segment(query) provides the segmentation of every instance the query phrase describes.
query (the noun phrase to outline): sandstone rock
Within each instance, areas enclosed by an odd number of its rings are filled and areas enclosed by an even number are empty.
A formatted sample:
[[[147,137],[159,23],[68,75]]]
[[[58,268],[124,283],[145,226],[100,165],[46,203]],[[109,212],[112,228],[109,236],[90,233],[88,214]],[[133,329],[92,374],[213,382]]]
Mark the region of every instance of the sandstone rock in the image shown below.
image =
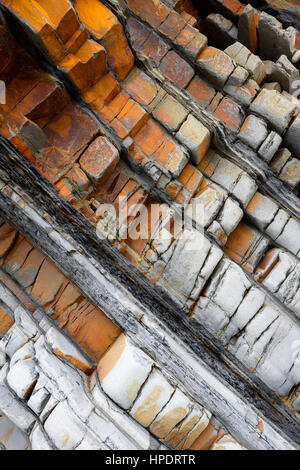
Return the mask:
[[[283,54],[290,58],[291,58],[294,49],[296,36],[296,30],[291,27],[284,30],[280,22],[270,15],[262,11],[259,18],[258,28],[260,48],[260,53],[263,57],[263,58],[275,61]]]
[[[21,431],[6,417],[0,415],[0,438],[1,442],[5,447],[6,450],[28,450],[30,446],[27,436]]]
[[[236,227],[240,221],[243,217],[243,210],[240,208],[239,204],[234,201],[230,198],[228,198],[225,203],[223,207],[222,211],[219,217],[219,221],[226,234],[229,235]]]
[[[173,11],[171,11],[167,17],[161,25],[159,26],[158,31],[170,39],[173,40],[178,36],[185,25],[185,21],[182,18],[177,12]]]
[[[18,328],[16,324],[14,324],[7,332],[4,336],[0,341],[0,348],[11,358],[16,351],[26,343],[27,343],[29,338]]]
[[[211,224],[219,212],[223,204],[225,197],[225,193],[221,188],[216,185],[210,184],[204,182],[202,187],[200,187],[200,191],[195,196],[192,200],[193,214],[193,219],[197,221],[200,226],[206,227]]]
[[[92,180],[94,184],[98,184],[105,181],[111,174],[115,168],[119,160],[119,154],[117,150],[110,142],[107,138],[101,136],[96,139],[88,148],[83,154],[80,159],[80,164],[82,168]]]
[[[92,365],[78,349],[72,344],[70,340],[68,342],[67,338],[52,327],[47,332],[46,336],[46,340],[49,345],[54,353],[80,370],[87,374],[91,374],[93,370]]]
[[[258,150],[258,153],[265,161],[270,162],[278,150],[282,142],[282,137],[278,134],[276,132],[272,131],[263,143]]]
[[[300,250],[300,240],[297,234],[299,233],[300,226],[299,222],[292,218],[287,222],[281,234],[276,240],[277,242],[292,252],[293,254],[298,255]]]
[[[225,85],[226,81],[234,70],[234,66],[232,61],[230,57],[225,53],[219,50],[212,47],[207,47],[197,58],[196,62],[199,69],[212,83],[221,88]]]
[[[254,317],[264,304],[265,300],[265,296],[258,288],[252,287],[246,295],[238,308],[238,309],[228,325],[222,337],[222,341],[227,343],[231,338],[235,337],[238,332],[243,330],[243,329],[252,318]]]
[[[204,431],[197,438],[194,442],[189,449],[193,451],[198,450],[207,450],[211,448],[213,444],[217,437],[217,431],[212,421],[213,420],[210,420]]]
[[[80,443],[84,436],[85,432],[83,425],[74,414],[66,402],[60,402],[54,409],[46,421],[44,426],[45,430],[57,448],[61,450],[70,450],[75,448]]]
[[[283,210],[281,208],[276,215],[273,221],[268,225],[266,229],[266,233],[274,240],[282,233],[284,227],[289,219],[289,214]]]
[[[228,79],[225,86],[224,87],[224,91],[226,91],[231,88],[233,87],[237,87],[241,86],[245,83],[249,76],[249,72],[243,67],[239,66],[237,66],[234,70],[233,72]]]
[[[187,117],[188,111],[170,95],[166,95],[157,105],[152,112],[153,116],[163,124],[169,131],[173,132],[178,130],[180,126]]]
[[[170,49],[170,47],[159,35],[152,31],[149,36],[142,45],[138,45],[137,53],[139,57],[143,60],[148,60],[148,56],[150,58],[150,62],[157,68],[158,68],[162,60],[166,55]]]
[[[285,182],[290,186],[293,188],[297,186],[300,181],[300,163],[298,159],[294,158],[293,158],[289,160],[289,161],[283,168],[280,173],[279,178]]]
[[[34,428],[32,432],[30,437],[31,443],[31,449],[34,450],[53,450],[46,438],[40,426],[37,424]]]
[[[104,416],[100,411],[97,410],[92,412],[90,416],[88,421],[88,425],[99,438],[98,443],[99,447],[99,441],[109,448],[116,450],[128,449],[129,450],[138,450],[138,448],[126,435],[119,430],[117,426]],[[95,445],[95,439],[94,435],[91,435],[90,444]],[[83,450],[84,447],[82,443]]]
[[[176,425],[184,419],[190,410],[191,403],[189,399],[177,388],[171,399],[163,409],[158,415],[152,424],[150,428],[151,432],[155,435],[161,439],[166,438]]]
[[[176,135],[177,139],[179,140],[189,148],[192,154],[193,160],[196,165],[199,164],[208,149],[210,145],[210,131],[199,121],[193,116],[189,115],[186,121],[182,125]]]
[[[300,115],[296,116],[298,117],[295,117],[287,131],[284,137],[284,144],[289,148],[295,157],[300,158],[299,143],[300,121]]]
[[[222,226],[219,222],[215,220],[212,223],[207,229],[207,231],[213,238],[218,244],[222,246],[226,244],[228,238]]]
[[[177,290],[187,297],[189,296],[193,288],[198,275],[202,267],[210,248],[210,242],[199,232],[193,229],[191,230],[185,229],[180,237],[170,260],[163,273],[163,278],[176,290]]]
[[[159,371],[155,370],[149,376],[131,410],[131,415],[144,426],[150,426],[150,425],[157,415],[170,399],[174,389]]]
[[[170,51],[162,60],[160,66],[160,71],[169,79],[173,82],[180,88],[185,88],[194,76],[194,71],[190,65],[186,62],[177,54],[173,51]]]
[[[211,450],[220,451],[224,450],[237,451],[245,450],[237,441],[230,436],[228,435],[224,435],[223,437],[215,442],[211,448]]]
[[[50,394],[46,388],[43,387],[36,391],[34,390],[27,403],[27,404],[37,415],[41,415],[46,406],[49,401],[50,397]]]
[[[241,269],[236,267],[232,264],[231,264],[222,279],[219,287],[212,297],[215,303],[221,307],[227,314],[227,315],[232,316],[236,309],[238,308],[242,301],[246,291],[251,285]]]
[[[118,78],[122,80],[127,74],[133,65],[134,60],[121,25],[112,12],[101,3],[94,0],[89,0],[88,3],[81,0],[74,0],[74,6],[77,14],[80,20],[88,30],[92,33],[95,38],[101,42],[107,52],[109,65],[116,74]],[[120,47],[122,51],[120,55]]]
[[[238,135],[241,140],[255,150],[257,150],[267,137],[268,133],[266,123],[262,120],[253,115],[249,115],[244,122]]]
[[[237,42],[225,49],[226,54],[227,54],[238,64],[246,69],[252,74],[253,78],[259,85],[262,83],[266,76],[264,65],[261,59],[257,56],[251,53],[249,49],[239,42]]]
[[[233,100],[229,98],[225,97],[218,105],[216,110],[214,112],[214,116],[221,121],[225,123],[228,128],[234,133],[238,132],[243,122],[245,117],[244,112],[240,106]]]
[[[128,409],[133,403],[141,387],[147,378],[151,370],[152,362],[149,357],[133,345],[129,339],[122,333],[100,360],[98,364],[98,374],[103,390],[117,403],[124,409]]]
[[[150,79],[151,78],[138,68],[134,67],[123,82],[122,85],[124,90],[139,103],[143,106],[146,106],[153,102],[158,92],[159,88],[154,81]]]
[[[5,383],[5,381],[9,366],[6,364],[0,371],[0,389],[1,411],[19,428],[26,433],[30,430],[34,423],[35,419],[34,415],[29,412],[15,397],[8,389]]]
[[[256,14],[254,9],[248,4],[239,17],[238,28],[238,41],[244,45],[253,53],[257,53],[258,41],[256,26]]]
[[[261,230],[264,230],[270,223],[274,218],[278,210],[278,205],[273,202],[273,200],[259,193],[257,193],[252,199],[247,207],[246,212],[247,214]]]
[[[42,371],[46,376],[51,377],[51,381],[47,381],[47,388],[51,393],[51,398],[44,409],[41,417],[42,421],[54,407],[57,402],[63,401],[65,397],[68,397],[68,404],[74,411],[78,418],[85,422],[87,418],[90,414],[93,407],[91,400],[88,396],[83,385],[82,375],[77,370],[73,368],[67,363],[63,361],[54,355],[47,349],[44,338],[40,337],[35,344],[35,359],[39,367],[39,371]]]
[[[267,238],[261,235],[259,231],[242,222],[240,222],[236,229],[232,232],[228,238],[224,251],[231,259],[241,265],[247,272],[253,272],[265,251],[268,246],[269,242]]]
[[[279,82],[282,88],[288,92],[292,94],[294,90],[294,84],[299,78],[299,72],[295,66],[291,63],[285,55],[282,55],[277,61],[274,67],[272,72],[269,77],[269,79],[275,82]]]
[[[7,375],[7,380],[9,385],[15,392],[20,398],[26,398],[31,392],[36,382],[38,375],[33,359],[27,359],[18,362],[11,367]]]
[[[282,148],[278,150],[278,151],[275,155],[270,164],[270,168],[277,174],[279,174],[282,169],[287,162],[291,157],[291,153],[288,149],[284,148]]]
[[[108,397],[99,387],[100,386],[95,385],[92,394],[96,404],[97,408],[97,414],[101,414],[99,410],[103,410],[102,411],[106,416],[110,416],[112,423],[117,423],[118,425],[119,435],[121,431],[124,435],[129,435],[134,442],[137,443],[140,448],[144,450],[148,450],[151,445],[151,441],[150,434],[133,419],[126,413],[120,412],[120,408],[111,401]],[[107,435],[114,426],[110,426],[110,429],[107,433],[107,420],[106,422],[106,427],[102,425],[102,429]]]
[[[258,96],[250,106],[251,111],[256,114],[267,120],[278,133],[282,134],[289,125],[294,113],[296,107],[290,102],[280,94],[276,91],[272,90],[263,89]]]
[[[156,28],[165,20],[169,13],[169,11],[161,2],[157,2],[154,0],[150,0],[145,6],[141,4],[138,0],[127,0],[127,3],[130,9],[143,20],[147,22],[154,28]]]
[[[201,106],[206,107],[208,106],[213,99],[216,93],[215,89],[210,86],[210,84],[203,80],[198,76],[195,76],[190,83],[186,89],[190,94]]]
[[[194,405],[194,406],[190,413],[186,416],[184,420],[180,423],[169,433],[165,439],[168,444],[173,448],[177,448],[179,449],[184,447],[190,443],[185,441],[188,441],[188,436],[194,429],[199,422],[205,414],[204,410],[200,406]],[[203,422],[203,429],[205,425]],[[190,435],[190,440],[192,437]],[[199,427],[198,431],[199,433]]]
[[[177,36],[174,41],[175,43],[189,59],[195,60],[196,58],[205,47],[207,47],[207,37],[203,34],[200,33],[198,29],[187,23],[186,25]]]
[[[245,173],[243,173],[240,178],[235,187],[233,190],[232,194],[237,198],[244,208],[246,207],[255,193],[257,189],[257,185],[254,180],[254,179],[250,177]]]
[[[184,440],[179,444],[178,449],[191,449],[193,445],[205,430],[209,424],[211,416],[211,413],[206,410],[204,410],[203,414],[199,421],[198,421],[194,427],[188,434],[185,440]],[[198,412],[195,409],[194,413]],[[194,412],[192,411],[190,414]]]

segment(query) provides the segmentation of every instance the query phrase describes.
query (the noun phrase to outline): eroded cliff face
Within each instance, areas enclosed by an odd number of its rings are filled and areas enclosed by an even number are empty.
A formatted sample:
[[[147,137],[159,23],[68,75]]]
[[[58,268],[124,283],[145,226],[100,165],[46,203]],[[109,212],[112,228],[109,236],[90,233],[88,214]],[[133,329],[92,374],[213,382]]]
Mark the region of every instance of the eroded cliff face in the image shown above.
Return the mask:
[[[0,228],[0,413],[0,439],[4,448],[63,449],[283,449],[299,447],[300,373],[300,204],[299,199],[300,177],[300,38],[298,30],[267,13],[263,5],[245,5],[236,0],[212,0],[208,2],[161,0],[72,0],[55,1],[2,0],[1,5],[0,46],[0,77],[5,89],[5,103],[0,106],[0,212],[3,219]],[[184,211],[189,222],[178,235],[176,222]],[[107,211],[107,207],[115,208],[117,231]],[[288,2],[268,2],[280,10]],[[296,7],[288,10],[297,26]]]

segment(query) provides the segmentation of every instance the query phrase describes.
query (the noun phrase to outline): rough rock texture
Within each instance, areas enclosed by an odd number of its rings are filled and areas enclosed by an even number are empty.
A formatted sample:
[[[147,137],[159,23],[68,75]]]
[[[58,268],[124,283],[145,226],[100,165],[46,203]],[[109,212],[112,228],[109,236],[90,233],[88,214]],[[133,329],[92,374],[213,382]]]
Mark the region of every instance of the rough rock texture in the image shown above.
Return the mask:
[[[299,150],[300,146],[299,59],[300,42],[295,28],[282,25],[274,16],[236,1],[211,0],[206,7],[187,1],[87,0],[38,1],[6,0],[0,1],[0,78],[6,91],[0,113],[0,449],[182,450],[299,449],[300,375],[300,253]],[[186,225],[178,235],[178,222],[184,216]]]

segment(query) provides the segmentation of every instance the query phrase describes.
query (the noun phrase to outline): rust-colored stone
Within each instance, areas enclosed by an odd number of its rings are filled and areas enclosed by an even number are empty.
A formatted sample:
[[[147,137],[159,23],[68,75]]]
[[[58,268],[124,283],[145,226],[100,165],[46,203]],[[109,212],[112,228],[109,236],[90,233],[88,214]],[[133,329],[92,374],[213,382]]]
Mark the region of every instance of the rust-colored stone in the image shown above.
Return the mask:
[[[19,270],[24,263],[31,250],[33,249],[32,245],[25,239],[18,234],[18,239],[14,246],[10,249],[5,258],[3,262],[3,266],[6,271],[10,274],[12,274]]]
[[[154,28],[158,28],[159,25],[165,20],[169,13],[169,10],[165,6],[165,5],[158,0],[149,0],[146,2],[142,2],[139,0],[127,0],[127,4],[132,11],[143,20],[150,24]]]
[[[14,321],[12,317],[11,317],[9,313],[5,308],[5,307],[0,306],[0,335],[5,335],[14,323]]]
[[[208,83],[197,76],[195,76],[190,83],[187,88],[187,90],[192,96],[192,97],[196,99],[200,105],[206,107],[210,104],[214,97],[216,93],[215,89],[211,87]]]
[[[66,282],[66,278],[61,273],[52,263],[45,259],[42,264],[32,289],[31,294],[32,297],[37,303],[45,308],[48,304],[54,300],[59,291],[63,286]]]
[[[101,136],[94,140],[93,142],[83,154],[80,159],[80,164],[82,168],[85,172],[92,180],[96,184],[103,182],[111,175],[117,164],[119,160],[119,154],[117,150],[110,142],[106,137]]]
[[[38,274],[40,268],[45,258],[41,253],[34,249],[29,253],[24,263],[21,267],[17,272],[13,274],[14,279],[24,288],[30,287],[34,282]]]
[[[161,33],[169,38],[169,39],[174,40],[176,37],[181,31],[185,26],[186,24],[182,17],[176,12],[175,11],[171,11],[167,18],[165,20],[160,26],[158,29],[160,33]]]
[[[240,106],[234,101],[229,98],[224,98],[220,103],[214,113],[215,117],[217,118],[226,124],[226,126],[234,132],[238,132],[243,122],[244,118],[244,114]]]
[[[135,100],[139,103],[144,106],[149,105],[154,99],[157,93],[157,88],[155,82],[147,75],[136,67],[130,73],[125,80],[122,85],[124,90]]]
[[[74,0],[74,6],[81,22],[104,47],[107,53],[107,58],[110,68],[115,72],[118,79],[120,80],[124,79],[134,63],[134,59],[131,52],[121,25],[113,13],[100,2],[97,0]]]
[[[7,224],[3,224],[0,228],[0,258],[2,258],[10,249],[15,242],[17,237],[17,233],[15,229]]]
[[[185,88],[191,80],[194,75],[194,71],[192,67],[185,61],[176,53],[174,51],[170,51],[162,60],[160,65],[160,69],[163,74],[180,88]]]

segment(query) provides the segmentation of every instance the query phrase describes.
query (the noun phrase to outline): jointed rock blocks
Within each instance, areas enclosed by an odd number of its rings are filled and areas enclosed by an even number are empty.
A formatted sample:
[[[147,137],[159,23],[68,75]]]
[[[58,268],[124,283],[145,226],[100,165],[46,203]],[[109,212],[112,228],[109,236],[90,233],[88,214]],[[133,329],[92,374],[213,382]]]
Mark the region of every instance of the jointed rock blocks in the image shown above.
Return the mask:
[[[213,1],[218,12],[202,18],[198,9],[189,2],[133,1],[111,2],[64,0],[60,5],[4,0],[2,11],[23,26],[27,43],[40,49],[48,74],[18,45],[1,16],[0,34],[1,78],[6,84],[6,103],[0,107],[0,134],[47,180],[59,196],[56,208],[69,204],[69,219],[84,216],[88,231],[100,232],[108,238],[107,253],[121,253],[136,270],[131,276],[139,287],[141,278],[182,309],[197,341],[199,324],[238,370],[254,372],[264,388],[264,405],[273,407],[276,394],[282,402],[280,406],[296,423],[300,400],[298,356],[299,328],[299,206],[297,197],[300,179],[298,134],[299,100],[292,95],[298,76],[295,31],[251,7],[236,1]],[[129,317],[136,314],[136,306],[118,321],[107,296],[104,310],[81,289],[88,274],[102,284],[104,271],[89,263],[82,237],[79,248],[74,249],[65,233],[53,231],[45,214],[33,217],[32,231],[41,221],[51,240],[78,263],[73,274],[68,261],[63,271],[80,285],[75,285],[42,254],[45,244],[38,250],[3,220],[0,227],[0,376],[0,425],[14,437],[1,443],[5,448],[62,449],[225,449],[251,447],[248,436],[259,432],[265,437],[262,446],[275,446],[272,433],[257,414],[258,431],[245,419],[242,426],[232,425],[231,417],[212,404],[205,406],[187,383],[187,373],[177,376],[164,355],[161,363],[145,339],[135,339]],[[157,347],[174,344],[171,330],[156,331],[151,327],[152,315],[139,315],[140,325],[145,321]],[[14,192],[6,179],[0,182],[1,195],[26,213],[27,192]],[[116,208],[125,201],[129,209],[125,216],[117,209],[118,230],[113,233],[113,222],[103,210],[110,203]],[[176,215],[185,208],[191,225],[176,237]],[[164,212],[149,220],[153,204],[164,201]],[[279,41],[275,48],[261,42],[266,35]],[[278,447],[285,446],[285,427],[281,428]],[[187,365],[195,363],[191,349],[184,356]],[[145,229],[142,238],[134,237],[141,225]],[[112,275],[111,294],[119,293]],[[152,228],[163,229],[163,240]],[[242,398],[251,409],[252,400]],[[121,268],[126,277],[128,264]]]

